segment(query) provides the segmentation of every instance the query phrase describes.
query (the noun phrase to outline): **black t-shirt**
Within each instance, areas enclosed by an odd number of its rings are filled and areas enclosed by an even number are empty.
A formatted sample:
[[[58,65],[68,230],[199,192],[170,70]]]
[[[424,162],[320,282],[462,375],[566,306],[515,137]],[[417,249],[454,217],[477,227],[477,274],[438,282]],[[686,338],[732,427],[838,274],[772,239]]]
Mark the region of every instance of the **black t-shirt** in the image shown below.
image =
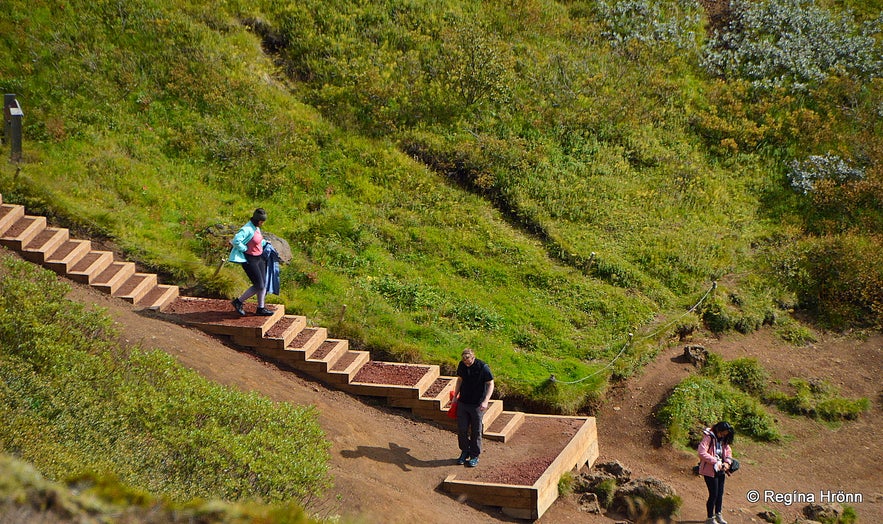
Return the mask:
[[[485,394],[485,384],[493,380],[493,376],[489,367],[486,363],[476,358],[471,366],[467,366],[464,362],[460,361],[457,370],[457,376],[461,378],[461,382],[459,400],[464,403],[476,405],[481,403]]]

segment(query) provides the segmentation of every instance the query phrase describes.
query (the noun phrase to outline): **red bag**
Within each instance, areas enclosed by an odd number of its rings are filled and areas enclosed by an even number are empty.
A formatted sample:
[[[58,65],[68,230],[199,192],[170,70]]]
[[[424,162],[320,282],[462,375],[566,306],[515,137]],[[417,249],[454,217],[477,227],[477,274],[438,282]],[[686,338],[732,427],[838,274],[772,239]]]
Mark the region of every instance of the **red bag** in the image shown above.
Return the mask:
[[[457,418],[457,408],[458,404],[454,396],[454,392],[451,390],[450,395],[451,403],[447,414],[449,418]]]

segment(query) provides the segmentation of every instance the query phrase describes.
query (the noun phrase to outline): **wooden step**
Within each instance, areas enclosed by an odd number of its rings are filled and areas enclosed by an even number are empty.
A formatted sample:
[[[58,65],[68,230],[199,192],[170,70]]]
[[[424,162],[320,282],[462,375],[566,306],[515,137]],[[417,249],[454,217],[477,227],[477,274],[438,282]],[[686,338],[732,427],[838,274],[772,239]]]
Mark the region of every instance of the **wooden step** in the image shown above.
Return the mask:
[[[332,384],[337,385],[344,385],[349,384],[364,364],[370,360],[370,352],[366,351],[353,350],[349,350],[342,355],[328,371],[327,376],[327,381]]]
[[[42,264],[52,253],[69,239],[69,231],[65,228],[59,228],[47,227],[22,247],[22,256],[26,259],[35,263]]]
[[[301,330],[276,358],[280,361],[290,365],[296,367],[298,363],[306,360],[308,351],[311,354],[323,341],[327,339],[327,328],[306,328]]]
[[[88,253],[92,250],[90,241],[72,239],[65,242],[52,252],[43,263],[44,266],[62,275],[66,275],[71,268]]]
[[[126,301],[133,304],[145,295],[151,290],[155,288],[157,284],[157,278],[155,274],[139,273],[136,272],[120,285],[113,295]]]
[[[32,239],[40,232],[46,228],[46,218],[42,216],[33,216],[25,215],[12,224],[0,237],[0,244],[16,251],[21,251],[23,245],[27,243]]]
[[[505,442],[510,439],[521,426],[525,419],[525,413],[518,411],[503,411],[492,424],[486,425],[483,435],[490,440]]]
[[[179,287],[174,285],[167,285],[159,284],[146,293],[139,299],[135,302],[135,305],[149,310],[160,311],[164,311],[179,295]]]
[[[113,262],[103,271],[95,276],[95,278],[89,283],[95,288],[105,293],[113,295],[129,278],[135,274],[136,268],[134,264],[130,262]]]
[[[412,385],[391,384],[360,382],[358,375],[354,376],[352,381],[347,385],[341,387],[346,391],[359,395],[374,396],[378,396],[390,398],[398,398],[402,397],[416,399],[432,384],[439,375],[439,365],[410,364],[383,362],[374,362],[370,364],[376,364],[390,366],[407,366],[421,368],[425,368],[422,376]]]
[[[283,351],[306,326],[306,317],[294,315],[284,315],[274,324],[269,328],[262,338],[256,339],[251,337],[233,336],[231,340],[238,345],[255,349],[258,353],[275,359],[275,353]]]
[[[20,219],[24,217],[25,213],[24,207],[20,205],[2,204],[0,207],[0,237],[5,233],[5,231]]]
[[[91,251],[86,254],[68,270],[68,276],[73,280],[81,283],[90,284],[96,276],[104,271],[113,261],[113,253],[106,251]]]
[[[454,389],[456,382],[456,377],[444,376],[439,376],[429,386],[418,399],[401,398],[395,399],[390,399],[389,403],[391,406],[409,408],[413,410],[415,414],[422,415],[424,413],[434,411],[441,411],[443,407],[447,406],[450,400],[450,394]],[[434,390],[432,394],[428,392]]]
[[[488,428],[494,423],[497,418],[504,410],[504,404],[502,400],[494,400],[492,399],[489,403],[488,409],[485,413],[483,417],[483,422],[484,428]]]
[[[324,379],[329,369],[335,364],[338,359],[348,351],[349,341],[344,339],[326,339],[317,347],[306,354],[306,359],[302,362],[298,363],[297,368],[319,378]]]

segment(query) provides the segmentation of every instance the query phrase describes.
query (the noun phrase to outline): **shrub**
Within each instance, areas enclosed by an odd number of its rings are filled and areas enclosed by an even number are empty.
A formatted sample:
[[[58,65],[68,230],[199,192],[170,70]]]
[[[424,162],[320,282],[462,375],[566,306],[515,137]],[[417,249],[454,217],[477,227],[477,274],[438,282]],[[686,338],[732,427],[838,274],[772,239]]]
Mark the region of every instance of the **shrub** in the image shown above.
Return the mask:
[[[864,179],[864,171],[851,165],[838,156],[829,154],[824,156],[812,155],[801,161],[793,160],[789,167],[788,177],[792,188],[805,195],[813,191],[818,181],[829,180],[835,183],[840,184]]]
[[[601,1],[597,4],[598,16],[604,27],[602,35],[608,39],[613,47],[624,48],[634,42],[649,44],[666,42],[674,44],[680,48],[694,48],[696,35],[693,29],[699,26],[700,13],[695,2],[680,0],[674,3],[662,2],[650,2],[646,0],[621,0],[613,2]]]
[[[832,71],[845,72],[865,79],[880,74],[883,64],[880,59],[881,50],[874,37],[882,28],[883,17],[859,27],[845,15],[837,16],[819,7],[811,0],[769,0],[757,2],[742,0],[734,0],[731,5],[732,12],[730,22],[710,38],[705,47],[702,63],[713,74],[746,78],[758,87],[766,88],[786,86],[795,91],[800,91],[825,79]]]
[[[788,288],[797,295],[800,306],[817,315],[818,319],[835,328],[841,328],[852,325],[883,326],[883,260],[879,255],[879,238],[865,237],[849,234],[804,239],[787,246],[775,262],[774,271]]]
[[[727,384],[723,384],[708,377],[700,376],[691,376],[682,381],[673,391],[656,416],[666,429],[670,441],[686,446],[698,443],[701,438],[701,429],[721,420],[729,420],[739,433],[761,441],[778,441],[781,437],[773,419],[760,404],[757,400]]]
[[[724,372],[728,381],[737,388],[744,392],[754,396],[759,396],[764,393],[769,376],[768,373],[755,358],[749,358],[740,358],[727,362],[724,367]]]
[[[790,321],[781,326],[776,330],[776,334],[782,339],[795,345],[802,346],[818,341],[813,332],[808,328],[795,321]]]

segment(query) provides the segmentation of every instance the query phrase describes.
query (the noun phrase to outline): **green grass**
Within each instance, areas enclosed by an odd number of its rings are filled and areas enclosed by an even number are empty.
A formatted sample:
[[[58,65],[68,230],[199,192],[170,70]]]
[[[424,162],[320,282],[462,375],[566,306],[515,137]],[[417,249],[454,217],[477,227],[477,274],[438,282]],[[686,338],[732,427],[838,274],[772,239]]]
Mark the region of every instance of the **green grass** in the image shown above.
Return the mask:
[[[307,504],[329,487],[327,439],[318,424],[315,408],[272,402],[265,398],[212,383],[180,365],[172,356],[157,350],[120,346],[110,318],[101,309],[92,310],[63,298],[70,287],[57,279],[53,273],[11,256],[0,256],[0,410],[4,423],[0,429],[0,449],[34,464],[47,478],[62,482],[75,475],[113,475],[126,484],[181,503],[195,498]]]
[[[0,88],[19,95],[25,114],[25,158],[21,166],[0,165],[3,200],[22,204],[86,235],[111,239],[129,256],[192,294],[230,297],[246,286],[245,274],[232,264],[216,270],[227,251],[227,235],[211,233],[239,227],[257,206],[269,210],[266,230],[287,239],[294,252],[277,301],[381,358],[454,365],[463,346],[471,346],[492,365],[503,393],[569,413],[594,406],[611,380],[636,372],[657,350],[652,341],[626,351],[615,366],[608,366],[631,333],[641,334],[692,306],[713,281],[725,282],[701,317],[716,332],[751,330],[785,316],[782,296],[836,325],[880,324],[880,257],[871,247],[880,232],[878,201],[881,84],[837,77],[801,96],[751,90],[743,80],[710,78],[697,62],[704,28],[694,21],[698,6],[684,10],[677,31],[693,31],[691,38],[615,44],[605,36],[609,25],[593,2],[478,2],[473,0],[340,2],[205,2],[200,0],[54,3],[13,0],[0,24]],[[865,160],[868,183],[803,198],[790,190],[784,176],[788,161],[831,150]],[[862,255],[825,260],[825,253],[857,247]],[[863,18],[870,19],[875,5],[853,2]],[[843,290],[828,302],[819,289]],[[783,244],[793,246],[785,260],[776,255]],[[842,99],[856,102],[844,113]]]
[[[50,482],[29,464],[5,454],[0,454],[0,512],[7,518],[24,522],[66,522],[82,520],[118,521],[124,513],[126,521],[134,522],[159,521],[170,523],[201,521],[224,523],[270,521],[282,524],[312,524],[326,521],[310,517],[296,503],[262,504],[254,503],[240,504],[215,500],[189,500],[183,503],[175,503],[152,495],[124,484],[112,476],[88,474],[72,478],[64,482]]]

